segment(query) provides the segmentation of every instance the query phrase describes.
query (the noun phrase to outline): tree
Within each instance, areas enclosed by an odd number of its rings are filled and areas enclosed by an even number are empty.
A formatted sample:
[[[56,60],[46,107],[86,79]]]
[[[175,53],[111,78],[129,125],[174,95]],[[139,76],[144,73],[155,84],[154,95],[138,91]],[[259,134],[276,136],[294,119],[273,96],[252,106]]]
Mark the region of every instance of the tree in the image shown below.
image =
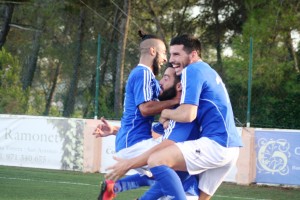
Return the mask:
[[[223,67],[222,54],[225,47],[230,45],[231,38],[236,35],[241,33],[243,23],[246,21],[247,14],[245,8],[244,1],[237,0],[223,1],[208,0],[204,0],[199,2],[199,23],[202,30],[201,40],[204,45],[212,46],[215,50],[216,54],[216,60],[212,64],[214,67],[220,74],[223,79],[225,79],[223,72]]]
[[[6,38],[9,32],[10,28],[10,24],[11,22],[14,9],[14,4],[10,3],[6,3],[4,4],[3,15],[3,22],[0,33],[0,51],[5,43],[6,39]]]
[[[75,54],[75,58],[73,68],[73,72],[71,80],[64,103],[64,107],[63,116],[65,117],[69,117],[73,114],[75,105],[75,100],[77,95],[79,76],[79,71],[82,65],[81,61],[82,53],[82,46],[84,34],[84,19],[85,11],[82,6],[80,6],[80,10],[78,23],[77,36],[77,45]]]
[[[300,107],[294,100],[300,98],[300,87],[297,78],[295,67],[296,63],[291,50],[290,39],[291,30],[298,30],[299,15],[294,15],[295,11],[299,12],[299,3],[295,2],[291,5],[285,1],[275,1],[247,4],[249,19],[243,26],[243,34],[234,40],[234,49],[238,58],[233,66],[241,72],[233,75],[233,68],[226,74],[230,75],[230,82],[235,83],[234,86],[238,88],[243,88],[234,92],[234,98],[239,98],[244,99],[244,104],[246,104],[247,80],[247,62],[249,58],[249,38],[253,37],[253,58],[253,62],[251,114],[251,123],[253,126],[266,127],[272,127],[283,128],[281,127],[293,128],[300,127],[300,123],[294,120],[299,118],[299,112],[294,112]],[[244,91],[243,95],[240,91]]]
[[[32,84],[34,76],[37,66],[37,62],[39,54],[40,48],[40,42],[42,34],[42,30],[44,25],[44,21],[42,17],[37,14],[37,26],[41,28],[41,30],[38,30],[34,32],[32,43],[31,51],[31,55],[29,55],[28,61],[24,67],[23,66],[22,77],[22,86],[23,90],[26,90],[27,88],[32,86]]]
[[[56,66],[55,67],[54,73],[51,74],[50,83],[51,84],[49,94],[46,92],[45,96],[46,98],[46,103],[45,108],[44,115],[48,116],[49,115],[52,101],[53,101],[54,95],[58,81],[59,73],[60,75],[61,63],[57,60],[52,63]],[[47,91],[46,89],[45,91]]]
[[[120,20],[121,20],[119,28],[123,34],[122,37],[120,34],[119,38],[118,49],[117,63],[116,74],[115,89],[114,110],[116,116],[119,116],[122,109],[123,90],[124,80],[123,82],[124,74],[124,70],[125,52],[128,34],[129,24],[129,19],[131,11],[131,0],[124,0],[124,6],[123,8],[126,12]]]

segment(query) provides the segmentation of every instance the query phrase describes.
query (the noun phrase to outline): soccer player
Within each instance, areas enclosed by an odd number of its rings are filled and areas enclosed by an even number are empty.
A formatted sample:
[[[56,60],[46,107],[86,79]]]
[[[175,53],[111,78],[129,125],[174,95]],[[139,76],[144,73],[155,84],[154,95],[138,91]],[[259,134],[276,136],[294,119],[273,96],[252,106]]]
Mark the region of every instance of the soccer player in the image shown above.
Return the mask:
[[[140,156],[127,160],[120,159],[117,164],[109,168],[112,172],[105,176],[111,179],[117,179],[129,170],[143,165],[147,163],[156,181],[162,189],[163,193],[171,198],[180,200],[185,199],[184,191],[177,174],[171,168],[181,171],[187,171],[191,174],[199,174],[199,185],[200,193],[199,200],[209,200],[223,181],[225,177],[236,162],[239,153],[239,149],[242,145],[241,138],[237,132],[234,122],[232,107],[225,86],[217,72],[201,59],[201,44],[198,39],[189,35],[181,35],[172,39],[170,45],[170,57],[169,62],[173,64],[177,74],[181,74],[182,93],[180,105],[175,109],[166,109],[162,111],[160,121],[165,122],[170,119],[179,122],[190,122],[196,119],[200,127],[199,139],[173,144],[159,148],[159,144]]]
[[[106,199],[112,199],[117,193],[131,189],[137,188],[141,186],[150,186],[155,182],[146,176],[136,175],[132,175],[119,180],[116,182],[110,181],[106,181],[99,198]],[[188,140],[189,139],[195,139],[198,135],[198,126],[196,127],[195,123],[178,123],[172,122],[170,127],[164,131],[162,125],[158,123],[153,126],[153,130],[157,133],[164,135],[164,139],[168,139],[175,142]],[[165,71],[163,76],[160,81],[160,85],[163,91],[159,96],[159,100],[166,100],[175,97],[177,93],[181,93],[180,81],[180,77],[176,76],[174,68],[170,65]],[[117,153],[117,156],[123,158],[130,158],[139,155],[152,147],[160,143],[162,137],[155,139],[150,139],[141,141],[126,149],[126,153]],[[197,188],[197,177],[191,176],[185,172],[177,172],[180,176],[183,183],[186,194],[190,196],[199,196],[199,191]],[[98,137],[103,137],[117,134],[116,130],[120,127],[110,125],[104,118],[101,118],[102,124],[98,125],[97,130],[98,131],[93,133]],[[159,187],[157,190],[153,189],[143,195],[143,198],[148,198],[153,199],[155,195],[157,199],[163,195]],[[148,174],[148,177],[152,175],[149,171],[140,169],[141,174]],[[184,135],[182,134],[175,134],[183,131],[184,130],[188,133]]]
[[[123,115],[121,121],[121,127],[113,127],[112,131],[116,136],[116,150],[118,157],[127,158],[143,153],[145,148],[150,148],[153,143],[151,136],[151,127],[155,114],[159,114],[164,109],[173,107],[179,103],[180,98],[176,95],[172,100],[158,101],[158,98],[161,91],[158,83],[155,78],[162,64],[166,62],[166,48],[162,40],[152,35],[145,35],[140,32],[140,36],[142,37],[142,41],[140,44],[140,59],[139,63],[131,72],[128,78],[126,86]],[[105,199],[113,199],[114,194],[105,192],[115,187],[116,189],[114,182],[107,180],[102,184],[103,190],[99,197]],[[140,185],[149,184],[149,178],[142,179],[139,177],[134,177],[130,176],[123,179],[124,182],[136,184],[138,179]],[[126,190],[126,187],[133,187],[119,183],[117,190],[119,191]],[[139,172],[151,176],[151,173],[147,170],[140,169]],[[189,132],[191,132],[193,126],[188,126]],[[98,127],[96,131],[102,129]]]
[[[139,47],[140,49],[140,58],[139,63],[130,73],[126,84],[123,115],[121,121],[121,127],[113,127],[113,133],[116,134],[116,138],[115,145],[118,156],[123,157],[122,155],[131,156],[132,151],[128,148],[141,141],[148,141],[148,139],[152,138],[151,131],[152,122],[154,121],[154,115],[158,114],[163,110],[161,109],[172,107],[179,103],[179,98],[174,98],[170,100],[162,101],[158,101],[158,97],[161,91],[159,84],[155,77],[158,73],[161,67],[167,60],[166,51],[166,47],[163,41],[154,35],[147,35],[139,31],[139,35],[142,39]],[[114,185],[110,180],[103,182],[102,187],[106,188]],[[145,144],[143,145],[147,146],[149,145]],[[98,128],[96,131],[101,129]],[[99,195],[103,196],[103,194]],[[104,198],[106,197],[99,197]]]

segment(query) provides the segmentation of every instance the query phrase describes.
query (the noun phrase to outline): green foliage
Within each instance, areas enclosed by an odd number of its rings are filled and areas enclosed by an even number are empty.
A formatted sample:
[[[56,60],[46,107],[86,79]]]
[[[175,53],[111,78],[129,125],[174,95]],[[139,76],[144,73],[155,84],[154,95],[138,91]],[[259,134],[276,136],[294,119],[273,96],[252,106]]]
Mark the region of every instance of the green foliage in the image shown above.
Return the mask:
[[[224,80],[223,80],[226,85],[231,101],[235,117],[239,121],[243,123],[244,124],[246,120],[247,102],[247,97],[248,87],[247,83],[248,79],[248,64],[247,62],[240,58],[234,57],[230,57],[232,58],[226,58],[223,63],[225,71],[224,76]],[[240,126],[242,125],[240,124],[236,124]]]
[[[299,47],[294,53],[296,57],[291,53],[290,35],[291,31],[299,32],[300,11],[299,0],[285,1],[271,0],[243,1],[239,0],[221,1],[204,0],[200,1],[192,0],[188,1],[164,0],[153,2],[146,0],[133,0],[131,9],[130,24],[127,42],[123,78],[124,84],[132,68],[138,63],[140,38],[137,34],[137,29],[142,29],[146,32],[163,37],[167,45],[171,38],[180,33],[191,33],[202,39],[203,59],[212,65],[221,75],[228,89],[233,106],[235,117],[245,125],[246,121],[248,86],[249,40],[253,37],[253,64],[251,118],[251,125],[258,127],[300,128],[298,100],[299,96],[299,75],[295,61],[299,63],[300,55]],[[84,21],[82,50],[80,54],[81,60],[78,76],[77,92],[73,97],[75,101],[75,109],[71,116],[93,118],[94,114],[95,82],[95,69],[97,61],[98,34],[101,37],[99,109],[97,117],[120,118],[114,114],[114,96],[123,94],[115,94],[115,88],[118,48],[118,39],[124,35],[118,28],[121,18],[125,16],[121,9],[124,2],[104,0],[98,1],[87,0],[83,2],[68,0],[63,1],[55,0],[35,0],[15,6],[12,24],[21,24],[23,28],[11,27],[4,47],[13,55],[18,58],[19,62],[9,54],[1,52],[0,113],[43,115],[50,100],[49,116],[62,116],[62,107],[55,106],[57,102],[64,102],[67,96],[67,88],[75,74],[73,70],[77,54],[78,37],[80,10],[84,10]],[[31,87],[26,92],[22,90],[21,81],[26,71],[28,64],[34,56],[38,57]],[[221,54],[227,46],[233,50],[233,56],[227,58]],[[39,45],[38,56],[33,53],[34,43]],[[37,32],[41,34],[38,44],[34,41]],[[52,90],[55,80],[57,80],[55,90]],[[54,72],[59,65],[59,74]]]
[[[28,103],[28,109],[26,113],[26,114],[31,115],[36,115],[40,116],[44,114],[43,113],[45,108],[45,100],[43,96],[45,96],[39,91],[31,90],[31,97]]]
[[[99,100],[99,117],[104,116],[107,118],[117,118],[121,116],[115,116],[115,115],[112,108],[113,108],[113,94],[111,90],[109,90],[109,87],[101,87],[100,91]]]
[[[28,97],[27,92],[22,90],[20,79],[20,72],[21,68],[18,60],[14,57],[8,52],[4,48],[0,53],[0,109],[0,113],[9,114],[22,114],[26,112],[27,107],[27,103]]]
[[[297,80],[297,73],[294,68],[295,63],[289,50],[289,45],[290,31],[296,29],[297,25],[293,16],[291,21],[287,21],[288,17],[291,13],[292,7],[285,3],[277,1],[272,1],[267,4],[253,3],[251,8],[248,13],[249,17],[248,21],[243,25],[243,35],[236,37],[233,41],[233,47],[237,57],[235,61],[239,61],[242,66],[243,70],[238,73],[232,72],[237,69],[238,63],[234,64],[226,69],[230,86],[238,89],[232,99],[236,113],[239,115],[243,113],[240,109],[244,109],[244,113],[246,113],[247,97],[248,70],[249,60],[249,41],[251,36],[253,39],[253,54],[251,110],[251,125],[258,127],[287,128],[300,128],[299,115],[299,106],[295,101],[299,96],[300,86]],[[240,100],[243,102],[244,106],[237,106]],[[243,91],[243,96],[237,94]],[[241,115],[238,119],[245,119]]]

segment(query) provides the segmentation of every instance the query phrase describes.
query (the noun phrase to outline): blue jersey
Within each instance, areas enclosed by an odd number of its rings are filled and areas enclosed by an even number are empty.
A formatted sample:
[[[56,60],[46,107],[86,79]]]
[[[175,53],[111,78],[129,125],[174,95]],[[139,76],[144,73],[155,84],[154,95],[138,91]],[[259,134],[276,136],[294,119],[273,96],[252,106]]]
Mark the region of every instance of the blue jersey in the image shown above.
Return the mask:
[[[116,138],[116,150],[117,152],[124,148],[129,147],[142,140],[151,138],[151,125],[154,120],[154,116],[143,117],[138,107],[142,103],[150,101],[158,101],[158,97],[160,90],[159,84],[150,68],[144,65],[138,64],[131,72],[129,76],[126,84],[123,115],[121,119],[121,127],[118,132]]]
[[[166,129],[165,130],[163,138],[171,140],[175,142],[183,142],[189,140],[194,140],[199,138],[199,133],[200,135],[199,128],[199,127],[195,119],[192,123],[182,123],[171,120],[170,119],[168,128]]]
[[[206,137],[215,141],[225,147],[238,147],[242,146],[241,138],[238,133],[234,121],[233,112],[227,91],[222,80],[215,70],[213,70],[206,62],[197,62],[189,65],[183,70],[181,78],[182,89],[181,104],[190,104],[198,106],[197,119],[198,123],[200,126],[200,137]]]
[[[153,123],[152,130],[156,133],[162,135],[163,135],[165,130],[162,124],[160,123],[155,123],[154,125]]]
[[[199,138],[199,127],[196,121],[194,121],[191,123],[183,123],[170,120],[169,125],[167,129],[164,129],[162,124],[161,123],[157,123],[152,126],[153,131],[154,131],[159,134],[163,135],[163,139],[167,139],[171,140],[175,142],[181,142],[189,140],[194,140]]]

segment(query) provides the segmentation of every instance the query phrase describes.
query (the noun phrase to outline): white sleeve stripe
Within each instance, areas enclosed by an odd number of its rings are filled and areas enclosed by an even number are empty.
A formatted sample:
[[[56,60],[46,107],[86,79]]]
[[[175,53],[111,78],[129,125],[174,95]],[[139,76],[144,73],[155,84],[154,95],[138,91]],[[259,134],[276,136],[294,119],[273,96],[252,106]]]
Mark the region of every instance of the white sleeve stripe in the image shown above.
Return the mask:
[[[186,70],[183,70],[182,72],[181,79],[182,93],[181,97],[180,104],[184,103],[186,91]]]
[[[148,101],[152,99],[151,96],[152,98],[151,82],[151,73],[147,70],[145,70],[144,73],[144,89],[143,87],[144,97],[146,101]]]
[[[168,128],[164,130],[164,134],[163,139],[168,139],[170,135],[171,134],[174,127],[175,127],[176,121],[171,120],[170,119]]]
[[[147,71],[148,77],[148,90],[149,88],[148,93],[148,99],[146,100],[152,100],[153,94],[151,86],[151,79],[152,79],[150,71]]]
[[[148,95],[147,88],[148,87],[144,87],[147,85],[147,71],[144,71],[144,81],[143,88],[144,92],[143,96],[144,94],[144,99],[147,99],[147,93]]]

